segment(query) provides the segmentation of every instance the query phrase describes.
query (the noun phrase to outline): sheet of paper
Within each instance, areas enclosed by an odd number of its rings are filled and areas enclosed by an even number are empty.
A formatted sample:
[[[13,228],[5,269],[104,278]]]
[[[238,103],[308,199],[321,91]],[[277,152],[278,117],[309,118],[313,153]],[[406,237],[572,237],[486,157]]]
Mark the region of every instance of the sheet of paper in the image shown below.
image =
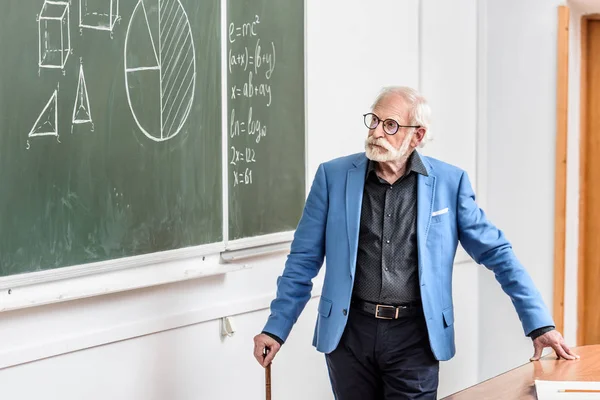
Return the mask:
[[[568,381],[553,381],[535,380],[536,391],[538,400],[600,400],[600,392],[595,393],[575,392],[561,392],[561,390],[571,389],[572,390],[596,390],[600,391],[600,382]]]

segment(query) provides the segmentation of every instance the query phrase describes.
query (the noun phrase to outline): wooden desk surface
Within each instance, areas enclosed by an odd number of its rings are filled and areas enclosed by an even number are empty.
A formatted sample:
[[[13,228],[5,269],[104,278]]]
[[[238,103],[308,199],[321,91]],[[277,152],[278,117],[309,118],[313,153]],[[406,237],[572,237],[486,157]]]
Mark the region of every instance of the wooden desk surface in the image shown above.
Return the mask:
[[[537,400],[534,383],[534,379],[561,381],[600,381],[600,344],[573,348],[576,354],[580,355],[580,359],[572,361],[568,360],[557,360],[553,353],[536,362],[530,362],[493,378],[444,398],[443,400],[510,400],[514,399],[523,400]]]

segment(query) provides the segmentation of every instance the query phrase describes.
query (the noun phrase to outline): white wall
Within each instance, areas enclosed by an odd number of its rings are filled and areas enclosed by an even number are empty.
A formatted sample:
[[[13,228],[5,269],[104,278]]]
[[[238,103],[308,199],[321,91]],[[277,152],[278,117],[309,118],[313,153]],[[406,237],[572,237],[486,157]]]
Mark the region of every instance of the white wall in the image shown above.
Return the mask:
[[[286,257],[278,255],[249,260],[250,268],[225,275],[9,312],[0,313],[0,354],[40,354],[40,348],[51,348],[60,355],[0,370],[0,391],[2,398],[19,399],[166,399],[263,399],[263,371],[252,358],[252,338],[262,327],[268,314],[267,306],[274,293],[276,277],[281,271]],[[362,151],[365,133],[361,115],[366,111],[382,85],[399,84],[420,87],[430,99],[434,110],[434,141],[424,151],[460,166],[468,171],[474,183],[483,181],[477,174],[478,44],[477,0],[441,0],[329,1],[307,0],[307,38],[308,186],[319,163],[337,156]],[[454,287],[458,356],[441,366],[440,395],[445,395],[476,383],[481,377],[478,372],[479,349],[494,348],[487,336],[479,346],[478,327],[488,335],[488,328],[504,330],[501,320],[487,320],[489,297],[480,305],[478,301],[478,265],[467,262],[456,265]],[[312,298],[273,366],[273,398],[298,399],[332,399],[323,356],[310,347],[318,298]],[[220,338],[218,317],[232,314],[238,330],[233,337]],[[497,202],[490,208],[500,217],[508,218],[502,205]],[[498,141],[498,129],[490,132],[490,140],[496,146]],[[494,174],[495,184],[506,188],[507,183]],[[519,336],[518,327],[511,332],[514,342]],[[500,312],[506,308],[506,301],[501,300]],[[481,365],[492,364],[486,356]],[[315,296],[320,286],[317,278]]]
[[[557,6],[564,2],[557,0],[514,0],[490,1],[485,3],[487,33],[486,46],[487,60],[486,133],[488,151],[481,156],[486,158],[487,211],[491,219],[505,232],[517,255],[528,270],[551,311],[553,298],[554,166],[555,149],[556,57]],[[516,313],[509,299],[501,290],[492,273],[482,269],[479,280],[480,300],[479,328],[480,379],[487,378],[527,362],[533,353],[531,340],[525,337]]]
[[[560,0],[498,1],[486,0],[485,4],[486,12],[486,93],[486,138],[488,150],[484,152],[487,210],[492,219],[506,232],[518,255],[530,272],[550,309],[553,301],[553,255],[555,156],[556,59],[557,7],[566,3]],[[568,345],[575,347],[577,331],[577,283],[579,179],[579,151],[580,22],[582,15],[600,12],[600,2],[596,0],[574,0],[566,2],[570,7],[569,48],[569,104],[567,160],[567,200],[565,278],[565,321],[563,334]],[[480,381],[526,362],[532,353],[530,340],[522,337],[521,327],[510,303],[489,272],[482,270],[480,278],[480,306],[479,325]]]
[[[267,309],[234,317],[238,331],[233,337],[220,340],[218,321],[207,322],[93,348],[3,370],[0,375],[3,398],[26,399],[157,399],[264,399],[264,374],[251,355],[252,336],[262,328],[262,324],[268,314]],[[313,317],[316,312],[317,301],[312,299],[281,355],[272,367],[273,398],[299,399],[314,398],[328,398],[328,379],[320,355],[312,350],[308,338],[312,332]],[[200,293],[203,285],[192,288],[180,284],[165,290],[164,294],[146,293],[149,297],[162,299],[179,297],[177,291],[191,289]],[[150,312],[152,300],[135,298],[139,293],[119,299],[130,304],[147,305]],[[91,304],[88,313],[106,308],[105,304]],[[39,322],[39,325],[56,323],[48,315]],[[177,309],[193,306],[194,302],[188,298]],[[130,314],[130,318],[137,318],[142,312]]]

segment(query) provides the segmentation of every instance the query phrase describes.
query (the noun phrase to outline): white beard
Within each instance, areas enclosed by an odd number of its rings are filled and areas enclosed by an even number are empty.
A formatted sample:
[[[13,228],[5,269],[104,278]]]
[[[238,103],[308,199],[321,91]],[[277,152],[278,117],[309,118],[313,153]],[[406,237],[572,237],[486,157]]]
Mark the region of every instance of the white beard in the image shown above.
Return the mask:
[[[366,157],[373,161],[379,162],[400,161],[407,158],[410,143],[414,132],[406,135],[399,149],[394,148],[388,141],[383,138],[375,138],[371,136],[367,137],[365,144]],[[375,144],[381,147],[370,146],[374,144]]]

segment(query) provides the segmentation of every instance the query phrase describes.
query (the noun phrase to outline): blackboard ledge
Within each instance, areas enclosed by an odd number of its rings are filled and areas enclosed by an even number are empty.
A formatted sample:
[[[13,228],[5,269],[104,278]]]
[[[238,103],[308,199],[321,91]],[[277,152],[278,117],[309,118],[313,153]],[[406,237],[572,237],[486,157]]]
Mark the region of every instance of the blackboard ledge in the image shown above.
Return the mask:
[[[222,275],[231,272],[249,268],[243,264],[221,264],[219,254],[224,248],[223,243],[219,245],[201,246],[107,261],[91,264],[67,267],[56,270],[43,271],[0,278],[0,312],[78,299],[193,279]]]
[[[221,253],[221,262],[228,263],[251,258],[260,257],[281,253],[289,253],[290,249],[290,242],[281,242],[283,243],[278,243],[237,250],[229,250]]]
[[[225,251],[231,251],[245,249],[259,248],[263,246],[282,243],[290,243],[293,239],[295,230],[270,234],[266,234],[259,236],[243,238],[244,239],[229,240],[225,247]]]
[[[229,241],[121,258],[98,262],[0,277],[0,312],[90,297],[105,294],[125,291],[191,279],[214,276],[249,268],[239,260],[288,251],[295,231],[289,231]]]
[[[225,250],[221,254],[221,261],[226,262],[230,262],[238,260],[275,254],[285,252],[289,252],[290,246],[293,239],[294,231],[279,233],[247,238],[228,242]]]
[[[49,282],[97,274],[160,263],[164,263],[173,261],[202,256],[207,256],[218,253],[224,249],[223,243],[217,243],[152,253],[128,257],[119,258],[103,261],[59,268],[26,273],[4,277],[0,277],[0,291],[7,289],[14,289],[20,287]]]

